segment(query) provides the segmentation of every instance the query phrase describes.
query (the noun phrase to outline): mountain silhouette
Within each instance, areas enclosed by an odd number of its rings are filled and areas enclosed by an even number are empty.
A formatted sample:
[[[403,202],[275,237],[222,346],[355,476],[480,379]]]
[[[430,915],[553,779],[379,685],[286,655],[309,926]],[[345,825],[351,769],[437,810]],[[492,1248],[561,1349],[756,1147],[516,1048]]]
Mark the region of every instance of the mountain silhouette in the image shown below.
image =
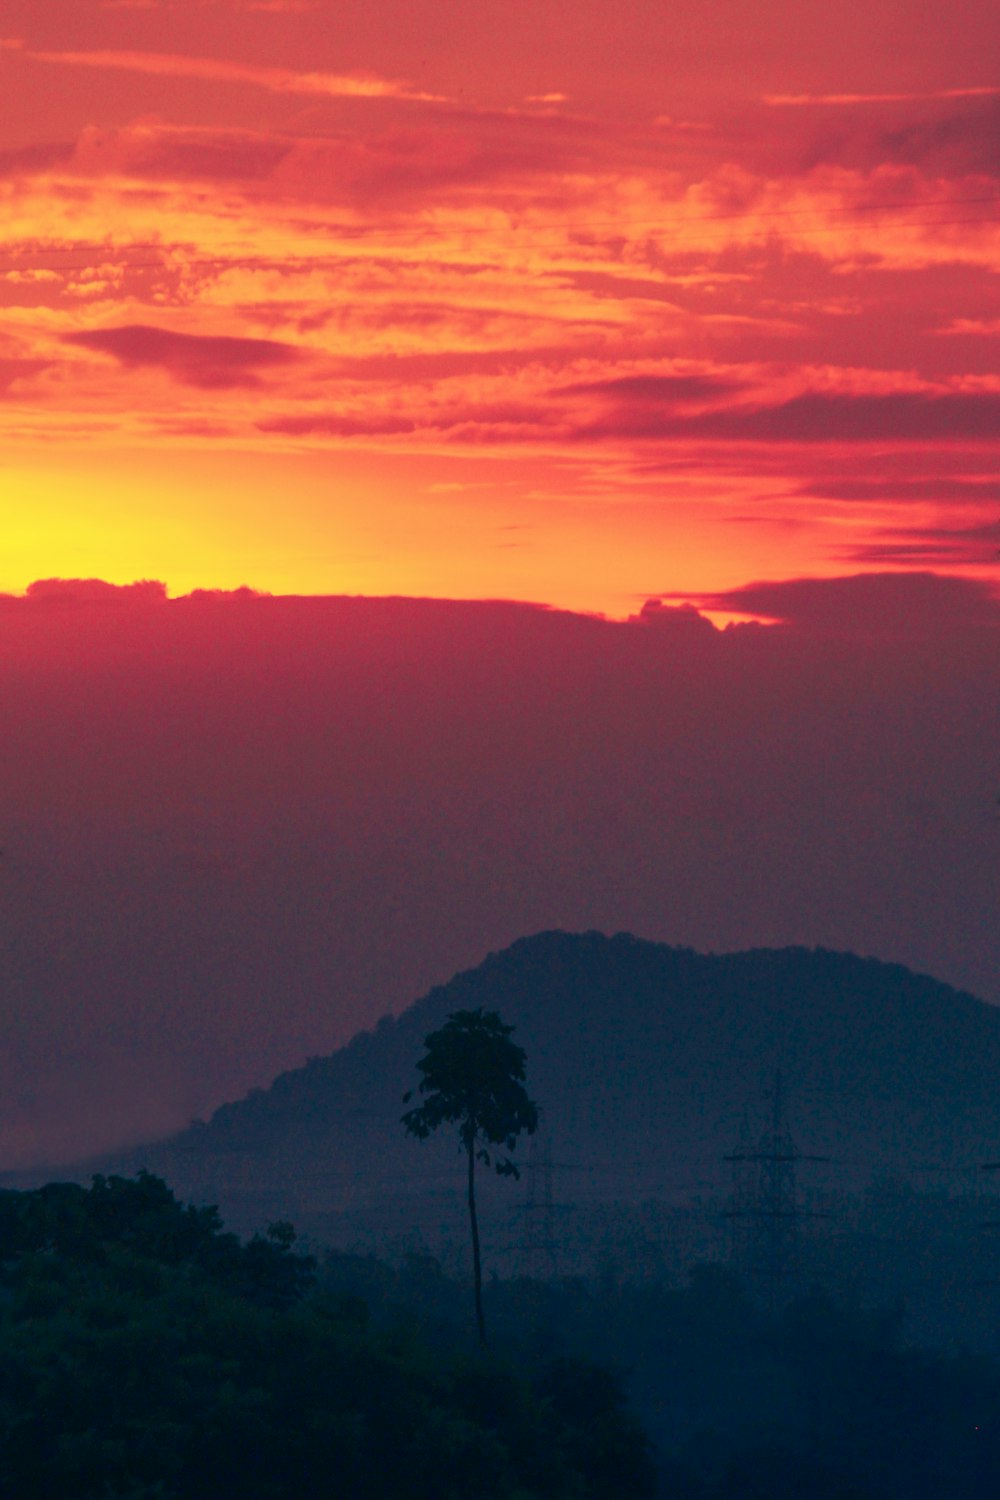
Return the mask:
[[[543,1109],[543,1130],[535,1143],[520,1142],[515,1155],[529,1168],[520,1185],[495,1182],[488,1198],[497,1216],[522,1211],[541,1165],[558,1184],[557,1199],[591,1207],[724,1197],[742,1119],[763,1119],[765,1090],[781,1070],[796,1147],[804,1154],[829,1158],[813,1175],[829,1189],[859,1188],[874,1174],[938,1186],[984,1186],[980,1163],[1000,1157],[1000,1012],[980,1000],[896,965],[840,953],[792,948],[710,956],[620,934],[546,932],[515,942],[328,1056],[316,1058],[168,1140],[98,1163],[100,1170],[134,1171],[141,1165],[164,1176],[184,1198],[218,1203],[228,1223],[247,1230],[284,1216],[315,1238],[344,1243],[376,1223],[384,1233],[418,1229],[431,1248],[464,1228],[456,1207],[463,1181],[456,1140],[445,1135],[417,1144],[401,1129],[402,1094],[419,1080],[415,1069],[425,1035],[458,1009],[498,1010],[528,1054],[528,1090]]]

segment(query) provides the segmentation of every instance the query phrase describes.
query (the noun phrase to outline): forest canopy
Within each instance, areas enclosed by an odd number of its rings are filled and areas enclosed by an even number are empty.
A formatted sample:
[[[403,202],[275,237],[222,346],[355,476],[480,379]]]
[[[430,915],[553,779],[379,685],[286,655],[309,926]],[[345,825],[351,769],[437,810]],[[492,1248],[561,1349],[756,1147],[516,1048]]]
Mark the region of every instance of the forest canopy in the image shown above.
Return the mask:
[[[67,1183],[0,1195],[0,1491],[7,1500],[214,1500],[222,1494],[265,1500],[328,1495],[363,1500],[533,1500],[599,1500],[652,1495],[654,1480],[646,1439],[627,1411],[617,1382],[570,1361],[526,1375],[495,1359],[433,1349],[412,1330],[373,1327],[364,1300],[317,1287],[314,1262],[296,1252],[292,1227],[281,1222],[245,1243],[224,1231],[215,1209],[183,1207],[160,1179],[145,1173],[134,1179],[96,1177],[89,1189]]]
[[[397,1263],[331,1250],[317,1262],[299,1252],[292,1226],[280,1222],[245,1242],[224,1230],[215,1209],[183,1206],[162,1180],[146,1173],[0,1194],[0,1488],[5,1500],[213,1500],[236,1493],[246,1500],[629,1500],[771,1500],[995,1500],[1000,1460],[1000,1363],[994,1355],[919,1348],[906,1342],[904,1307],[864,1308],[815,1289],[769,1308],[723,1266],[693,1266],[686,1281],[621,1278],[610,1264],[596,1280],[488,1279],[483,1289],[494,1339],[488,1355],[476,1349],[468,1322],[468,1283],[451,1278],[432,1256],[411,1251]]]

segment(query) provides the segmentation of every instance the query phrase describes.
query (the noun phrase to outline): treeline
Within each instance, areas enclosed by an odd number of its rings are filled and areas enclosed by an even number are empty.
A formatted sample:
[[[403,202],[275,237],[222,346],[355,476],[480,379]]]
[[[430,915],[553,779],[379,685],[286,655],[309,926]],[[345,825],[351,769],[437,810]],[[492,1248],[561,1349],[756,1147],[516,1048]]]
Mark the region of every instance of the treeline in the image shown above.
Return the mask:
[[[279,1223],[245,1243],[225,1232],[214,1209],[184,1207],[159,1178],[143,1175],[0,1194],[0,1497],[11,1500],[213,1500],[230,1495],[259,1500],[652,1500],[941,1500],[996,1500],[1000,1462],[1000,1364],[992,1357],[909,1347],[902,1307],[868,1311],[816,1290],[770,1311],[721,1266],[697,1266],[682,1285],[607,1273],[593,1280],[487,1279],[484,1291],[493,1344],[488,1355],[474,1350],[467,1285],[447,1275],[431,1256],[410,1254],[394,1266],[373,1257],[329,1251],[318,1261],[299,1253],[291,1226]]]
[[[412,1318],[370,1318],[364,1298],[320,1276],[313,1260],[297,1253],[291,1226],[281,1223],[246,1243],[225,1232],[214,1209],[184,1207],[161,1180],[143,1172],[136,1180],[96,1177],[91,1188],[56,1183],[33,1192],[0,1194],[0,1495],[6,1500],[212,1500],[231,1495],[251,1500],[550,1500],[640,1500],[656,1490],[647,1441],[609,1372],[569,1357],[521,1363],[427,1342]]]
[[[905,1308],[867,1309],[814,1289],[773,1310],[720,1265],[695,1266],[682,1286],[651,1278],[640,1281],[618,1278],[611,1269],[597,1280],[493,1280],[484,1289],[493,1343],[508,1356],[529,1362],[541,1354],[614,1368],[653,1443],[663,1500],[950,1500],[995,1500],[1000,1486],[1000,1362],[988,1355],[919,1348],[907,1343]],[[468,1331],[467,1291],[427,1255],[410,1255],[394,1267],[370,1257],[334,1252],[316,1270],[321,1282],[339,1294],[363,1297],[374,1321],[386,1327],[418,1322],[440,1349],[454,1349]]]

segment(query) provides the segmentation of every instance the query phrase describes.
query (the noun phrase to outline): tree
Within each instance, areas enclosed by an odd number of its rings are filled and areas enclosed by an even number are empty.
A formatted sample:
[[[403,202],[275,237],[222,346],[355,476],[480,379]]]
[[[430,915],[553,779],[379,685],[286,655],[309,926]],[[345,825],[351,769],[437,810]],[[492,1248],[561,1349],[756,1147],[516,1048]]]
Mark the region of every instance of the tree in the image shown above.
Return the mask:
[[[426,1054],[416,1066],[423,1076],[417,1090],[426,1098],[401,1118],[408,1133],[424,1140],[442,1124],[457,1125],[460,1145],[467,1155],[467,1193],[472,1243],[476,1315],[480,1344],[487,1344],[482,1299],[481,1254],[475,1195],[475,1166],[477,1159],[503,1176],[519,1176],[518,1168],[510,1156],[491,1154],[491,1148],[500,1147],[512,1152],[520,1132],[534,1133],[538,1123],[538,1109],[524,1088],[526,1053],[509,1038],[514,1028],[503,1023],[498,1013],[479,1010],[452,1012],[444,1026],[425,1038]],[[406,1103],[412,1098],[412,1090],[403,1097]]]
[[[0,1496],[7,1500],[70,1496],[75,1500],[280,1500],[336,1494],[378,1500],[523,1500],[608,1500],[599,1485],[601,1453],[621,1472],[612,1500],[645,1500],[646,1490],[630,1485],[626,1456],[619,1465],[615,1409],[561,1394],[514,1362],[471,1360],[369,1319],[365,1302],[328,1283],[286,1295],[295,1238],[290,1224],[279,1223],[246,1244],[224,1230],[214,1209],[186,1208],[161,1180],[145,1173],[137,1180],[100,1177],[89,1190],[75,1184],[52,1184],[29,1193],[0,1190]],[[370,1285],[374,1263],[363,1257],[357,1263]],[[995,1483],[976,1493],[976,1500],[996,1500]]]

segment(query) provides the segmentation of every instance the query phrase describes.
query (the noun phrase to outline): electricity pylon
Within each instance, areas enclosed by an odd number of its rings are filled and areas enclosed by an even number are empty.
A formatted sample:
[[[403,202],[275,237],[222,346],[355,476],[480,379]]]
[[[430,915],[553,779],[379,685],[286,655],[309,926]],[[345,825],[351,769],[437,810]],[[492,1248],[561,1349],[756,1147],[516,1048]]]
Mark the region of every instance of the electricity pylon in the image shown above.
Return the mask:
[[[784,1081],[779,1068],[765,1097],[770,1103],[768,1123],[755,1139],[746,1112],[743,1118],[737,1150],[724,1158],[733,1168],[733,1185],[726,1214],[731,1226],[731,1255],[736,1269],[746,1276],[764,1283],[771,1304],[777,1301],[781,1286],[797,1272],[799,1253],[799,1230],[802,1219],[818,1216],[802,1208],[797,1194],[797,1163],[829,1161],[827,1157],[801,1154],[794,1142],[787,1117],[787,1103]]]

